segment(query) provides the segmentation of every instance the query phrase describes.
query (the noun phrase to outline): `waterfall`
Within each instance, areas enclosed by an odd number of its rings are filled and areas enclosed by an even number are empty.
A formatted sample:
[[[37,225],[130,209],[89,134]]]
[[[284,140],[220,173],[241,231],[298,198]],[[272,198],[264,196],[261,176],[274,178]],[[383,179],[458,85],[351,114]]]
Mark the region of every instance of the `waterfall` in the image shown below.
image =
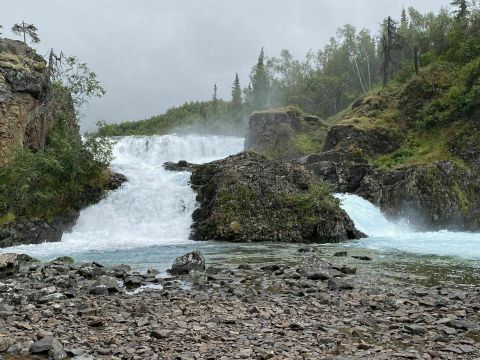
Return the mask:
[[[341,206],[347,213],[354,222],[357,229],[370,236],[353,243],[356,246],[369,249],[383,251],[389,251],[394,250],[425,255],[454,256],[471,259],[480,259],[480,234],[468,232],[454,232],[444,230],[440,231],[420,232],[410,229],[408,225],[404,223],[396,223],[389,220],[381,213],[380,209],[368,201],[356,195],[348,194],[335,194],[341,201]]]
[[[61,242],[36,245],[23,245],[2,250],[29,254],[44,258],[51,257],[55,254],[78,254],[94,251],[110,251],[132,249],[152,246],[178,244],[188,242],[192,220],[191,216],[196,206],[195,194],[189,185],[190,173],[166,171],[162,166],[163,162],[185,160],[194,163],[203,163],[223,158],[243,150],[243,138],[193,135],[180,136],[176,135],[144,137],[126,137],[118,139],[113,150],[114,159],[112,163],[112,169],[127,176],[128,180],[120,189],[112,192],[102,201],[81,211],[80,216],[72,231],[63,235]]]

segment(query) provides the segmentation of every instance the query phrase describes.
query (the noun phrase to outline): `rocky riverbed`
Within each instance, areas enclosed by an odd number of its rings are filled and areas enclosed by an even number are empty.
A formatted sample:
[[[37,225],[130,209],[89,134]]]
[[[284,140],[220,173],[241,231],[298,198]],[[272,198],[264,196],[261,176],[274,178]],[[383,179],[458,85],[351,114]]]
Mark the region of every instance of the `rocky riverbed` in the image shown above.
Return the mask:
[[[141,275],[124,265],[106,267],[96,263],[74,264],[70,258],[61,258],[49,263],[32,262],[30,258],[0,255],[0,359],[72,358],[77,359],[369,359],[476,359],[480,357],[479,297],[480,287],[473,285],[428,287],[413,283],[407,279],[394,281],[377,273],[366,274],[356,263],[368,261],[366,257],[351,258],[357,254],[341,252],[327,260],[314,248],[301,248],[299,263],[211,267],[198,252],[176,260],[172,269],[176,276],[160,276],[154,268]]]

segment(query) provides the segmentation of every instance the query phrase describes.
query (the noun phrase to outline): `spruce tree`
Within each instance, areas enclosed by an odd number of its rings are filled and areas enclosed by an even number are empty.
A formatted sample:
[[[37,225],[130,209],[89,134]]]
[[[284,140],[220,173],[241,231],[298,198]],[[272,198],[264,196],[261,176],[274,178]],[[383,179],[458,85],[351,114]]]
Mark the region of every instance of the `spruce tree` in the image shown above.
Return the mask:
[[[253,72],[253,76],[251,77],[253,96],[253,105],[257,108],[261,108],[268,104],[269,86],[269,82],[265,64],[265,60],[264,49],[262,48],[256,65]]]
[[[453,6],[457,8],[458,9],[454,11],[455,14],[457,19],[466,19],[469,14],[468,5],[466,0],[452,0],[454,1],[450,4]]]
[[[12,32],[17,35],[23,35],[23,40],[26,45],[27,41],[27,36],[30,37],[31,41],[34,43],[38,43],[40,42],[40,38],[38,36],[37,32],[38,30],[35,25],[31,24],[27,24],[23,21],[22,23],[16,24],[11,28]]]
[[[218,97],[217,95],[218,89],[216,84],[214,84],[214,91],[212,96],[213,108],[214,112],[217,112],[218,108]]]
[[[386,86],[388,79],[390,75],[390,70],[391,66],[396,64],[392,57],[394,51],[400,49],[401,49],[401,39],[398,33],[397,27],[397,23],[390,16],[385,20],[384,27],[384,33],[382,37],[382,48],[383,60],[382,64],[383,80],[383,86]]]
[[[240,85],[240,82],[239,77],[237,72],[233,83],[232,90],[232,110],[235,112],[241,112],[242,110],[242,93]]]

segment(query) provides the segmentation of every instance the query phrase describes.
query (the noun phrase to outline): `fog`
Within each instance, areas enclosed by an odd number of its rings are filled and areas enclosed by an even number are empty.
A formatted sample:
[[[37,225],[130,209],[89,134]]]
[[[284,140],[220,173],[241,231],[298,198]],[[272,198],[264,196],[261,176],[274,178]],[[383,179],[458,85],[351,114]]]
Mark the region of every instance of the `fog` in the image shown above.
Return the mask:
[[[450,0],[261,0],[171,0],[1,0],[0,24],[4,27],[2,36],[15,38],[9,30],[14,23],[23,21],[38,26],[41,43],[34,46],[40,54],[46,55],[51,47],[68,55],[76,55],[96,72],[107,91],[107,96],[92,101],[85,111],[85,118],[80,120],[83,131],[92,129],[96,121],[101,119],[111,123],[145,118],[164,112],[167,108],[192,100],[207,100],[211,98],[214,83],[218,84],[219,96],[228,100],[235,72],[239,72],[242,87],[247,85],[251,67],[255,62],[262,46],[268,56],[278,55],[281,49],[289,49],[295,56],[303,58],[308,50],[321,48],[342,24],[347,23],[377,31],[382,20],[389,15],[399,19],[402,7],[413,6],[423,12],[437,10],[442,6],[447,6]]]

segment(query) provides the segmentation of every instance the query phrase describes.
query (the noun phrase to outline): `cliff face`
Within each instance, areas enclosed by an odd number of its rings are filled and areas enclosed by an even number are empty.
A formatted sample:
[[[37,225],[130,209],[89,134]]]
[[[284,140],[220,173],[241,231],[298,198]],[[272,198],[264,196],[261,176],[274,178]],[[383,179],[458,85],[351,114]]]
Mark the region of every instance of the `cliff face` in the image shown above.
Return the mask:
[[[301,110],[294,108],[279,109],[256,112],[251,115],[249,121],[249,125],[245,142],[245,150],[254,150],[263,154],[270,158],[281,160],[290,160],[306,154],[321,150],[327,131],[327,126],[316,116],[305,114]]]
[[[36,110],[45,98],[47,94],[46,71],[46,61],[32,49],[20,41],[5,39],[0,39],[0,159],[4,159],[14,147],[27,147],[33,150],[43,150],[47,128],[45,118],[36,114]]]

